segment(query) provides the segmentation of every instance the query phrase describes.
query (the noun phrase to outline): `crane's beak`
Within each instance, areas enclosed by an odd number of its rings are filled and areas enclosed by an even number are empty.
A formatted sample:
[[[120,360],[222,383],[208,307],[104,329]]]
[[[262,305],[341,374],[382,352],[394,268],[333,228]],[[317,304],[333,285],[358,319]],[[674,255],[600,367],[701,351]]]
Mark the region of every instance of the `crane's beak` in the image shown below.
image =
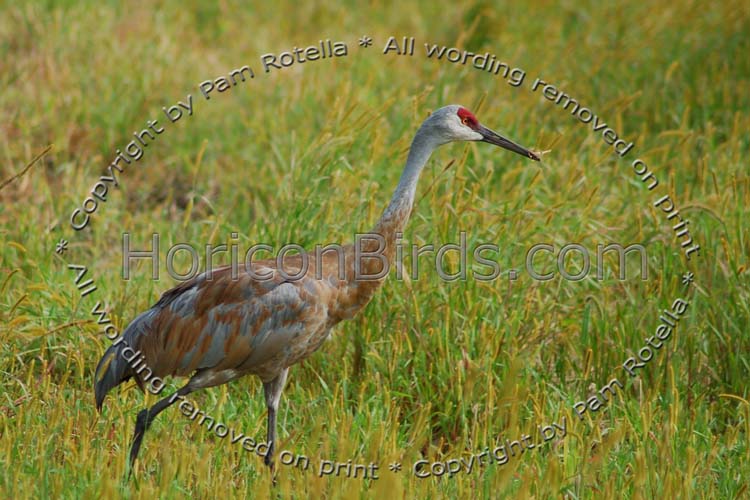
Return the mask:
[[[540,161],[540,157],[533,152],[523,147],[485,127],[480,124],[477,130],[483,137],[481,141],[496,145],[524,156],[536,161]]]

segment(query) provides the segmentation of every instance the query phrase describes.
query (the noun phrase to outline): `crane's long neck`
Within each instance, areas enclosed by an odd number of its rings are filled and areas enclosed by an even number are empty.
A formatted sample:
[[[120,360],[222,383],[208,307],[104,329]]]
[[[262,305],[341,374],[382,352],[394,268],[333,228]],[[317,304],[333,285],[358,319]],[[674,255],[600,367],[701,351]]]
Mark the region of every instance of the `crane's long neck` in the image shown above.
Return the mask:
[[[377,288],[382,284],[390,269],[396,249],[395,241],[398,233],[402,232],[409,218],[414,200],[418,180],[422,170],[433,151],[439,144],[431,139],[424,127],[420,127],[412,143],[403,173],[389,204],[369,235],[359,241],[360,258],[357,258],[356,243],[352,248],[346,271],[347,278],[344,286],[329,314],[332,318],[343,319],[351,318],[369,302]]]
[[[392,250],[397,233],[401,233],[409,220],[415,196],[417,184],[421,173],[427,161],[438,144],[430,140],[424,128],[420,128],[413,140],[402,175],[389,204],[371,232],[382,235],[385,240],[387,249]],[[390,261],[392,256],[390,251],[386,251]]]

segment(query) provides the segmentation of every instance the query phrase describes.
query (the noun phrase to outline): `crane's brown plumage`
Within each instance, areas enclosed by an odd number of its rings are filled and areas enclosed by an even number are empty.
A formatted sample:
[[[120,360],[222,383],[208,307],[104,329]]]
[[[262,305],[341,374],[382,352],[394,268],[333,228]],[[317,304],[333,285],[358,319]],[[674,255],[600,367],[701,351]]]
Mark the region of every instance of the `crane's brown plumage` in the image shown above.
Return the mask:
[[[306,272],[299,277],[304,262],[301,254],[284,257],[279,270],[275,259],[252,262],[251,269],[234,276],[230,267],[215,269],[197,276],[164,293],[156,304],[131,322],[122,335],[104,354],[97,367],[95,378],[96,407],[101,408],[105,395],[114,387],[133,377],[143,390],[147,372],[132,368],[122,354],[127,347],[142,354],[149,369],[148,377],[191,376],[190,381],[175,394],[182,397],[196,390],[219,385],[249,374],[257,375],[262,380],[268,411],[268,450],[265,463],[272,465],[276,439],[276,412],[290,366],[304,359],[317,350],[337,323],[353,317],[369,303],[378,287],[382,285],[394,256],[396,235],[403,231],[410,215],[419,174],[433,150],[439,145],[456,140],[486,141],[538,160],[536,154],[486,129],[463,107],[452,105],[437,110],[421,126],[414,138],[403,174],[390,203],[369,237],[358,239],[358,249],[353,245],[342,246],[343,260],[335,247],[318,255],[308,254]],[[136,459],[144,434],[157,414],[176,401],[174,394],[161,400],[151,408],[138,413],[130,458],[131,465]]]
[[[337,253],[333,250],[320,254],[321,268],[316,267],[315,255],[308,255],[308,272],[302,277],[296,277],[302,266],[301,255],[287,256],[283,262],[283,271],[294,279],[288,279],[278,272],[275,259],[251,263],[255,276],[274,275],[269,279],[259,280],[244,271],[234,278],[229,266],[213,270],[211,279],[204,273],[166,292],[148,313],[148,322],[132,336],[133,347],[141,352],[157,377],[189,375],[197,370],[209,370],[215,374],[231,369],[234,378],[247,374],[256,374],[265,382],[275,378],[283,367],[296,363],[317,349],[335,324],[352,317],[369,302],[375,290],[384,279],[355,282],[354,277],[354,246],[343,247],[345,267],[341,271]],[[380,261],[373,259],[377,264],[364,260],[361,275],[372,275],[383,267]],[[362,248],[366,251],[373,246],[363,242]]]

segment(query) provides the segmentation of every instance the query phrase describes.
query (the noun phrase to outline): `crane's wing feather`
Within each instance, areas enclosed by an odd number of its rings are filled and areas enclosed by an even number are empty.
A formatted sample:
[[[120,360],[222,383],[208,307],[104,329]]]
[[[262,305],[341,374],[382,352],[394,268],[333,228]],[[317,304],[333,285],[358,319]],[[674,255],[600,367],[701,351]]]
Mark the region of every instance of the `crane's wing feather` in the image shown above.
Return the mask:
[[[148,365],[156,376],[187,375],[196,370],[240,370],[244,372],[254,372],[254,368],[272,361],[282,364],[293,362],[317,348],[328,328],[328,303],[326,298],[330,288],[327,282],[307,277],[292,282],[276,273],[268,280],[259,280],[246,272],[234,277],[229,267],[213,271],[210,277],[205,273],[166,292],[151,309],[137,318],[125,332],[132,331],[132,340],[145,357]],[[255,266],[256,276],[261,276],[274,269]]]

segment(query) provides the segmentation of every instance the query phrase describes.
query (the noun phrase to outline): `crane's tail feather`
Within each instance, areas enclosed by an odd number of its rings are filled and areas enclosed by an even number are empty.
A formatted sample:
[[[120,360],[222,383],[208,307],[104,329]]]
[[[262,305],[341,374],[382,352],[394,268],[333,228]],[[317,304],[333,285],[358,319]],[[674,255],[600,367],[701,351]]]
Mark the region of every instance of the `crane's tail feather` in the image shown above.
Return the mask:
[[[97,410],[100,411],[106,394],[112,389],[132,377],[131,368],[126,360],[121,354],[121,350],[127,347],[127,343],[116,343],[109,347],[102,357],[96,368],[94,386]]]
[[[124,351],[129,348],[135,349],[142,337],[148,334],[150,323],[157,311],[152,308],[139,316],[131,322],[119,338],[107,349],[99,362],[95,372],[94,389],[97,408],[100,412],[106,394],[116,386],[134,377],[142,391],[144,385],[131,365],[130,360],[125,355]]]

